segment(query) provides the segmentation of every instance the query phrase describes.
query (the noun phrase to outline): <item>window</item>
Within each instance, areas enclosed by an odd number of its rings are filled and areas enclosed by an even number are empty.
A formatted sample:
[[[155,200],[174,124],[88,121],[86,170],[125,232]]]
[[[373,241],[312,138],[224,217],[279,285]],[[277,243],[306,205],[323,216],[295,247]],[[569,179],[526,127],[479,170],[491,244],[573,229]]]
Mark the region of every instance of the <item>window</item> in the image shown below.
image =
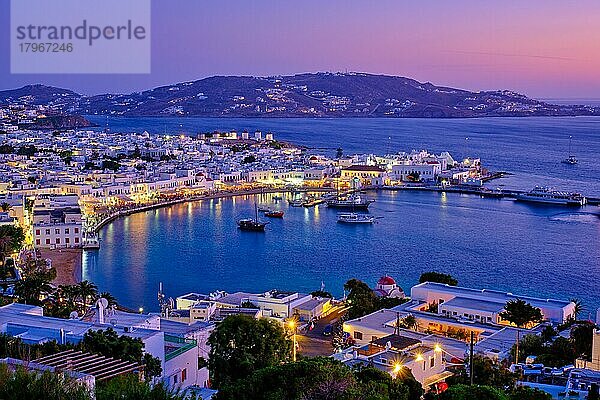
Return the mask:
[[[55,229],[55,234],[60,234],[60,229],[58,228]]]
[[[65,228],[64,234],[65,232],[65,234],[69,234],[69,228]]]
[[[47,244],[45,245],[50,245],[50,240],[48,237],[45,242]]]
[[[65,239],[65,244],[69,244],[70,242],[70,240],[67,236]]]
[[[173,378],[174,384],[177,384],[178,382],[178,374],[174,375]]]
[[[45,232],[46,235],[49,235],[50,233],[50,229],[46,229]]]
[[[79,233],[79,228],[75,227],[77,228],[74,228],[74,233],[77,234]]]
[[[56,242],[56,244],[60,244],[60,238],[56,238],[55,244]]]
[[[75,243],[79,243],[79,237],[75,237],[74,240]]]
[[[354,338],[358,340],[362,340],[363,339],[363,335],[362,332],[356,331],[354,331]]]
[[[434,368],[435,366],[435,357],[436,356],[430,358],[430,368]]]
[[[40,230],[38,229],[37,228],[35,232],[36,236],[39,236],[40,234]]]
[[[375,341],[379,338],[377,336],[372,336],[371,341]]]
[[[40,246],[39,245],[41,244],[41,240],[40,239],[36,239],[36,245]]]
[[[184,382],[187,378],[187,370],[185,367],[182,371],[182,377],[181,381]]]

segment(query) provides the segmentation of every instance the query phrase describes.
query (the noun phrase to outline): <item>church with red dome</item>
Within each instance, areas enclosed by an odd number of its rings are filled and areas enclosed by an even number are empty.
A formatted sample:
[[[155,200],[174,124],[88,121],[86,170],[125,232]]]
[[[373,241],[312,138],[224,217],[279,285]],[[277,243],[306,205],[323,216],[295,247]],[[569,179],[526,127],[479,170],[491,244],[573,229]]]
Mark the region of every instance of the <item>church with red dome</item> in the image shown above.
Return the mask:
[[[398,286],[395,280],[391,277],[387,275],[383,275],[378,281],[374,292],[377,296],[381,297],[400,298],[404,298],[405,294],[402,288]]]

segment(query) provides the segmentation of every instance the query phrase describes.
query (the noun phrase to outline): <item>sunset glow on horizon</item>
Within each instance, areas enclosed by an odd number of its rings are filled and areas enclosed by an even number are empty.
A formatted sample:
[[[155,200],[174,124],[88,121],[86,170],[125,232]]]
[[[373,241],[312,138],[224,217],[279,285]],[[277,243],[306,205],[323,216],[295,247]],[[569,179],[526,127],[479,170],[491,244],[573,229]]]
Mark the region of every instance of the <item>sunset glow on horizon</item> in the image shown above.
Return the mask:
[[[84,93],[125,92],[216,75],[251,75],[262,76],[322,71],[356,71],[404,76],[441,85],[472,90],[509,89],[537,98],[600,98],[600,1],[585,0],[575,3],[549,0],[495,2],[468,0],[445,2],[431,0],[416,2],[379,1],[375,3],[358,1],[305,1],[297,4],[272,0],[251,2],[239,0],[226,2],[208,1],[197,2],[182,0],[169,1],[155,0],[152,5],[152,73],[148,75],[10,75],[9,60],[3,57],[0,67],[1,90],[32,83],[41,83],[65,87]],[[8,0],[0,0],[0,23],[8,30]],[[9,45],[8,35],[4,33],[0,46],[6,54]]]

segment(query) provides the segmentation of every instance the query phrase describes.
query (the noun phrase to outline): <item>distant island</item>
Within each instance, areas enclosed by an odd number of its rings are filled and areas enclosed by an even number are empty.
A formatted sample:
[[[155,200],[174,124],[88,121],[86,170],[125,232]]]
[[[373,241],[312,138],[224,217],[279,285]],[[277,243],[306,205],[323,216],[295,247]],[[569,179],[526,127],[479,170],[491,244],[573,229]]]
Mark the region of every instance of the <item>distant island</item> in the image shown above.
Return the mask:
[[[24,104],[29,106],[44,105],[61,115],[160,116],[235,117],[276,117],[337,118],[360,117],[422,118],[522,117],[529,116],[600,116],[600,107],[581,105],[557,105],[529,98],[525,95],[506,90],[476,92],[424,83],[404,77],[351,72],[347,73],[310,73],[287,76],[263,77],[239,76],[216,76],[128,94],[108,94],[85,96],[70,90],[42,85],[30,85],[17,89],[0,91],[0,105]]]

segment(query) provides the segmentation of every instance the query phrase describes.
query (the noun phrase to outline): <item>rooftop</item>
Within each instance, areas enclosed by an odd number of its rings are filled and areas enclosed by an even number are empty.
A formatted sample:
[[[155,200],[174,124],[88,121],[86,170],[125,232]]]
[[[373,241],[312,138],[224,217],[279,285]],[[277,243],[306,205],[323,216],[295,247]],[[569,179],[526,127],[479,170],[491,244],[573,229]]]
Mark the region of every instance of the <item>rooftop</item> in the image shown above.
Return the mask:
[[[559,307],[563,307],[568,306],[571,302],[569,301],[553,299],[546,299],[524,296],[515,295],[509,292],[505,292],[487,289],[475,289],[456,286],[452,286],[445,284],[430,282],[424,282],[413,287],[413,289],[418,289],[437,290],[463,297],[466,296],[481,295],[487,297],[489,301],[494,301],[502,303],[515,299],[522,299],[537,307],[546,307],[550,306]]]

